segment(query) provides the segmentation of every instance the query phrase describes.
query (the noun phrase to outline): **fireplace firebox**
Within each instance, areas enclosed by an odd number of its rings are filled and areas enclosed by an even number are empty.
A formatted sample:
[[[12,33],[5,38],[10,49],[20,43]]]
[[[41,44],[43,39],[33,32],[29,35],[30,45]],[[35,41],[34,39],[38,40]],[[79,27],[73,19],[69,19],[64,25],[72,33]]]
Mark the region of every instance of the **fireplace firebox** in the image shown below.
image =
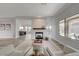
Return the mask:
[[[35,32],[35,39],[43,39],[43,32]]]

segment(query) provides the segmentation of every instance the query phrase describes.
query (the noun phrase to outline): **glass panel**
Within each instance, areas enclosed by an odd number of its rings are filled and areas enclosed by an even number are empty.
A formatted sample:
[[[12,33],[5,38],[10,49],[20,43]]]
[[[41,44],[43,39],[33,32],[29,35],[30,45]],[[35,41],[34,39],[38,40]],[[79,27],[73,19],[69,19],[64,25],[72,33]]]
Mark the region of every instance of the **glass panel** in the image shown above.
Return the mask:
[[[62,36],[64,36],[64,20],[63,20],[59,22],[59,34]]]
[[[72,19],[74,20],[69,20],[68,24],[69,22],[68,26],[69,24],[68,36],[73,39],[79,39],[79,19]]]

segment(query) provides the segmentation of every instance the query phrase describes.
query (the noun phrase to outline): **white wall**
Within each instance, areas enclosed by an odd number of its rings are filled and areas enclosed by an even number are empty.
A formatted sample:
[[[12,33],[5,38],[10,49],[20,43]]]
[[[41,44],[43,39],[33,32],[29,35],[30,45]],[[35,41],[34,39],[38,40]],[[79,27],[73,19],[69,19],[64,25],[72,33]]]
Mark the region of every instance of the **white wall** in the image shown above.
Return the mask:
[[[32,39],[35,39],[35,32],[41,32],[39,31],[43,32],[43,36],[46,37],[51,38],[55,38],[56,36],[56,24],[55,26],[56,22],[56,19],[55,18],[51,16],[52,17],[48,17],[44,18],[44,19],[46,23],[45,27],[50,26],[52,27],[50,31],[49,29],[47,30],[48,29],[42,30],[32,30]],[[34,20],[34,19],[33,18],[33,20]]]
[[[15,27],[14,23],[14,19],[10,18],[1,18],[0,20],[0,24],[11,24],[11,30],[9,31],[0,31],[0,38],[14,38],[14,33],[15,35],[14,30],[14,25]]]
[[[12,27],[11,26],[11,31],[7,32],[0,32],[0,38],[19,38],[19,27],[24,25],[31,26],[32,26],[32,20],[35,20],[30,18],[29,19],[25,18],[18,18],[10,19],[12,18],[8,19],[0,19],[0,23],[2,20],[2,22],[6,24],[6,23],[10,23]],[[47,29],[49,30],[43,30],[44,34],[44,37],[55,38],[56,36],[56,24],[55,26],[56,22],[55,24],[56,21],[54,17],[47,17],[44,19],[46,22],[46,26],[52,26],[52,29],[51,30]],[[35,32],[37,32],[33,30],[29,33],[32,35],[32,38],[36,37],[35,36]]]
[[[72,4],[70,7],[65,10],[60,14],[57,16],[56,25],[56,37],[57,35],[56,40],[58,41],[65,45],[70,47],[76,50],[79,50],[79,40],[71,40],[70,38],[59,36],[58,31],[59,33],[59,26],[58,21],[63,19],[66,18],[70,17],[71,16],[79,13],[79,4]]]
[[[47,17],[44,19],[46,22],[46,26],[50,26],[51,24],[52,28],[51,30],[47,29],[49,30],[42,30],[44,32],[44,37],[55,38],[56,36],[56,24],[55,26],[56,22],[55,24],[56,21],[54,17]],[[16,19],[16,33],[15,31],[16,35],[16,38],[20,37],[19,36],[19,27],[22,25],[27,25],[32,27],[33,23],[32,25],[32,21],[35,19],[32,19],[28,18],[30,19],[17,18]],[[34,30],[32,29],[30,33],[32,37],[32,39],[35,39],[35,32],[37,32],[39,30]],[[40,31],[41,31],[40,29],[39,32]]]
[[[50,33],[46,36],[49,36],[50,34],[50,38],[55,38],[56,36],[56,19],[54,17],[50,17],[46,19],[47,21],[47,26],[51,26],[50,25],[52,26],[51,30],[48,30],[46,31]]]
[[[19,36],[19,27],[22,26],[26,26],[24,25],[29,26],[31,26],[31,21],[33,21],[29,19],[17,18],[16,19],[16,31],[15,29],[16,33],[16,35],[15,33],[17,39]]]

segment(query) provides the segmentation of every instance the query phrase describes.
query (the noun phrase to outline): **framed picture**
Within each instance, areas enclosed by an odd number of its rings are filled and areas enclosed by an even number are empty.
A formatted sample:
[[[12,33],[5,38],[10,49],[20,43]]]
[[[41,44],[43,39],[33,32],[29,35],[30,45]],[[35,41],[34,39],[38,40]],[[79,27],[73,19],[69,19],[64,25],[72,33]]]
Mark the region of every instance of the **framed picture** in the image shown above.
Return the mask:
[[[10,29],[11,31],[11,24],[5,24],[5,30],[9,31]]]
[[[11,24],[0,24],[0,31],[10,31],[11,29]]]
[[[0,24],[0,31],[4,31],[5,29],[5,24]]]

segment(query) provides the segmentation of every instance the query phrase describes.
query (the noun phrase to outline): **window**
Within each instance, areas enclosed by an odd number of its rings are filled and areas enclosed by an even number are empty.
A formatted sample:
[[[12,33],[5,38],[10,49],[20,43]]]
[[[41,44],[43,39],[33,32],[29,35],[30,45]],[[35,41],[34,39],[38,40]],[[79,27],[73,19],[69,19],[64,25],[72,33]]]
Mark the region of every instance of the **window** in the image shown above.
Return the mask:
[[[61,20],[59,23],[59,35],[64,36],[64,20]]]
[[[64,20],[59,21],[59,33],[61,36],[70,37],[68,38],[79,40],[79,14],[78,13],[77,15],[67,18]]]
[[[19,30],[23,30],[23,28],[25,27],[21,26],[20,25]]]
[[[32,28],[31,27],[30,25],[28,28],[29,33],[30,32]]]
[[[25,28],[26,32],[28,28],[26,25]]]
[[[31,30],[31,26],[20,26],[19,29],[21,31],[25,31],[30,32]]]
[[[68,37],[72,38],[73,39],[79,39],[79,18],[75,18],[77,19],[72,19],[68,21],[68,26],[69,24],[68,31]]]

